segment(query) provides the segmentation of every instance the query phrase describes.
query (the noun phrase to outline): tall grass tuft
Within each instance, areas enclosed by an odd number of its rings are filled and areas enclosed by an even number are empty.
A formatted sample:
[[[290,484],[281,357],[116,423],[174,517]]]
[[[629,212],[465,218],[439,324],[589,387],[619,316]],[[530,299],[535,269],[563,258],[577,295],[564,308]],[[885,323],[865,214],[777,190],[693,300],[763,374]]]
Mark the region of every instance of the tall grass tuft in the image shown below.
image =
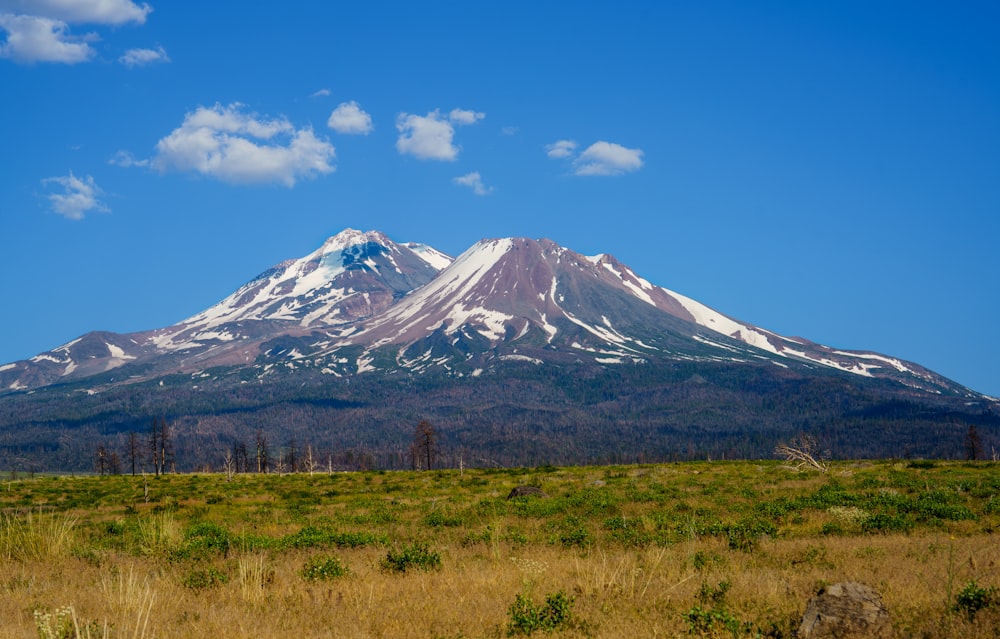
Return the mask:
[[[141,548],[143,553],[152,555],[166,552],[177,547],[182,539],[181,527],[172,512],[167,511],[150,515],[148,518],[140,519],[138,523],[138,528]]]
[[[244,601],[253,605],[263,604],[267,598],[267,587],[274,579],[274,571],[264,553],[252,553],[240,557],[237,562],[240,593]]]
[[[0,520],[0,556],[7,560],[20,561],[56,559],[67,555],[74,540],[74,529],[78,521],[76,517],[65,515],[47,515],[29,513],[25,516],[5,515]]]
[[[114,627],[119,629],[118,636],[136,639],[143,639],[148,636],[152,636],[152,632],[149,628],[150,615],[155,603],[155,593],[146,578],[140,578],[136,573],[133,566],[129,565],[127,569],[118,569],[104,575],[99,586],[115,621]]]

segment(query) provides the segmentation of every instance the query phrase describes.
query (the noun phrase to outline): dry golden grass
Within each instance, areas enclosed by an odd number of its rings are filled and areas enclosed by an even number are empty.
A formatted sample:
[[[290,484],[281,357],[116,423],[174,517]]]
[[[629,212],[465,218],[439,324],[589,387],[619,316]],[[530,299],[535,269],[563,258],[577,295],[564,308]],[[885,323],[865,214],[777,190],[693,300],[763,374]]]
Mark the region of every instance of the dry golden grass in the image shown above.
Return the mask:
[[[995,637],[998,627],[982,611],[975,625],[949,612],[948,592],[977,577],[994,572],[1000,558],[997,546],[987,535],[955,539],[945,536],[889,536],[862,540],[841,538],[763,542],[754,553],[733,552],[719,541],[703,540],[667,548],[628,549],[594,549],[581,553],[557,547],[507,548],[499,560],[483,550],[448,549],[442,570],[394,575],[378,570],[379,549],[339,552],[353,573],[333,582],[307,583],[296,573],[305,554],[274,559],[258,553],[237,559],[239,578],[217,588],[196,592],[182,586],[178,572],[116,556],[100,567],[74,559],[3,564],[0,637],[35,637],[34,611],[72,606],[81,624],[97,628],[109,627],[111,637],[496,637],[505,635],[508,608],[518,592],[540,599],[547,593],[563,590],[574,597],[573,615],[582,625],[553,636],[632,637],[683,636],[688,630],[682,614],[696,604],[701,584],[731,583],[726,602],[735,616],[790,637],[810,595],[823,583],[854,579],[873,585],[882,595],[900,637]],[[708,567],[693,568],[693,556],[699,552],[716,557]]]
[[[59,514],[61,525],[6,518],[0,549],[0,639],[41,637],[35,616],[70,607],[81,636],[114,638],[389,637],[506,637],[510,607],[519,593],[539,601],[560,590],[573,598],[573,625],[543,637],[691,637],[685,613],[703,603],[702,591],[727,583],[725,610],[767,636],[792,637],[810,596],[822,585],[844,580],[863,581],[882,593],[898,637],[980,638],[1000,635],[1000,612],[983,609],[971,620],[953,610],[954,595],[968,582],[996,585],[1000,551],[993,534],[994,514],[981,514],[973,525],[964,520],[917,528],[905,534],[819,534],[825,524],[854,526],[861,515],[849,506],[808,509],[783,523],[778,535],[759,538],[750,551],[734,549],[723,536],[700,533],[693,513],[689,531],[666,542],[628,546],[602,535],[601,523],[614,514],[653,532],[656,514],[676,511],[681,501],[694,512],[725,518],[734,504],[814,492],[831,480],[815,474],[789,475],[747,464],[698,466],[695,474],[675,465],[622,470],[629,491],[653,482],[676,488],[677,495],[656,504],[622,498],[611,507],[596,498],[580,507],[593,510],[591,543],[578,546],[557,541],[566,513],[525,516],[495,501],[507,486],[434,488],[426,476],[408,474],[311,480],[318,495],[334,484],[338,493],[303,505],[283,506],[272,496],[252,497],[252,478],[232,492],[240,498],[221,504],[214,520],[206,501],[190,500],[186,510],[124,514],[118,504]],[[355,548],[239,547],[198,556],[178,555],[192,521],[226,521],[229,529],[279,537],[327,520],[357,522],[354,529],[387,534],[390,544],[424,538],[441,554],[441,570],[390,573],[378,567],[387,547],[375,543]],[[544,478],[551,491],[615,480],[601,469],[555,470]],[[309,557],[336,554],[350,574],[328,581],[306,581],[299,572]],[[135,519],[135,546],[107,543],[107,529]],[[15,540],[21,534],[69,539],[38,545],[48,550],[21,552]],[[192,571],[212,569],[229,580],[196,589],[188,580]],[[454,515],[460,523],[427,527],[430,513]],[[755,483],[762,472],[768,481]],[[267,490],[287,485],[275,482]]]

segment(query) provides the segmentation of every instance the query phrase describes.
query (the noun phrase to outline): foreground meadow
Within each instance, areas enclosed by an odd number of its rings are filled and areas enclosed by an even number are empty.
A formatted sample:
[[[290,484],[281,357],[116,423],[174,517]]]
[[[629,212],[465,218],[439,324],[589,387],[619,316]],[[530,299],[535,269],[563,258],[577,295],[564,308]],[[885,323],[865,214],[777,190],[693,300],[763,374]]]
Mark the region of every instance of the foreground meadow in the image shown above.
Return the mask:
[[[793,637],[808,600],[822,585],[844,580],[865,581],[882,595],[898,637],[996,637],[1000,632],[1000,552],[994,532],[1000,524],[1000,465],[985,463],[839,462],[826,473],[797,472],[776,462],[709,462],[637,466],[276,475],[200,475],[10,478],[0,490],[0,637],[498,637],[533,634],[558,637]],[[506,498],[512,487],[537,486],[547,495]]]

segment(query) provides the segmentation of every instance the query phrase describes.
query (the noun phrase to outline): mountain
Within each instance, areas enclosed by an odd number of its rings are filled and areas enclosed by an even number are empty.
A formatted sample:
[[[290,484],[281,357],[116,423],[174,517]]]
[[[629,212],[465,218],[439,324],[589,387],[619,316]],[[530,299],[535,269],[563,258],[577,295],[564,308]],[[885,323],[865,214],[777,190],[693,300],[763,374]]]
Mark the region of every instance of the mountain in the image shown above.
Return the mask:
[[[335,438],[338,446],[380,451],[383,465],[399,466],[409,422],[421,415],[434,415],[450,443],[511,464],[537,460],[576,462],[604,458],[612,448],[625,460],[647,454],[666,459],[685,441],[689,457],[703,451],[742,456],[768,455],[777,437],[801,430],[826,431],[842,453],[869,451],[870,428],[895,429],[881,440],[884,455],[903,446],[932,452],[954,450],[955,431],[978,423],[988,443],[1000,438],[1000,410],[996,402],[916,364],[873,352],[842,350],[779,334],[735,320],[690,298],[649,282],[610,255],[584,256],[546,240],[515,238],[482,240],[454,259],[426,245],[394,242],[381,233],[347,229],[307,256],[273,266],[212,307],[170,327],[124,335],[97,331],[30,359],[0,367],[0,438],[0,467],[5,450],[17,460],[49,455],[50,463],[73,466],[68,431],[120,439],[126,431],[141,429],[151,414],[170,414],[188,438],[188,454],[202,458],[225,438],[245,438],[255,430],[308,441]]]
[[[457,258],[430,282],[356,328],[352,327],[317,356],[336,355],[348,345],[365,348],[352,371],[371,368],[372,362],[382,361],[384,366],[422,369],[431,364],[462,368],[463,363],[486,364],[491,358],[520,357],[539,362],[561,357],[586,358],[600,364],[641,363],[653,358],[700,361],[768,361],[779,366],[802,364],[826,367],[865,377],[890,379],[926,391],[976,396],[973,392],[918,365],[875,353],[834,349],[799,338],[790,338],[734,320],[683,295],[649,283],[610,255],[586,257],[546,240],[512,239],[483,240]],[[393,363],[376,356],[390,350],[395,346]]]
[[[28,360],[0,366],[0,387],[15,392],[88,377],[128,365],[132,379],[215,366],[250,364],[259,356],[262,342],[281,336],[305,334],[313,327],[350,324],[385,311],[405,294],[431,280],[452,258],[427,246],[416,244],[400,245],[378,232],[362,232],[348,229],[327,240],[319,249],[300,259],[286,261],[263,272],[228,297],[203,312],[167,328],[124,335],[96,331]]]

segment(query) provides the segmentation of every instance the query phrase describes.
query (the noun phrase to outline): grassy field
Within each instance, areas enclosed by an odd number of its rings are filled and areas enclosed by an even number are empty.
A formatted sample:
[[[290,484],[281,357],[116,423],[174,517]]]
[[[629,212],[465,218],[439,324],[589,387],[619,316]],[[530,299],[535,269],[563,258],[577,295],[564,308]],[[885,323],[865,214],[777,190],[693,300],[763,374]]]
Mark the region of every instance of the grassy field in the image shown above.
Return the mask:
[[[203,475],[10,478],[0,488],[0,637],[498,637],[524,635],[579,637],[793,637],[809,598],[824,584],[845,580],[863,581],[880,591],[898,637],[995,637],[1000,635],[1000,545],[1000,466],[991,463],[839,462],[826,473],[798,472],[774,462],[705,462],[640,466],[279,475]],[[506,498],[513,486],[536,485],[549,496]]]

